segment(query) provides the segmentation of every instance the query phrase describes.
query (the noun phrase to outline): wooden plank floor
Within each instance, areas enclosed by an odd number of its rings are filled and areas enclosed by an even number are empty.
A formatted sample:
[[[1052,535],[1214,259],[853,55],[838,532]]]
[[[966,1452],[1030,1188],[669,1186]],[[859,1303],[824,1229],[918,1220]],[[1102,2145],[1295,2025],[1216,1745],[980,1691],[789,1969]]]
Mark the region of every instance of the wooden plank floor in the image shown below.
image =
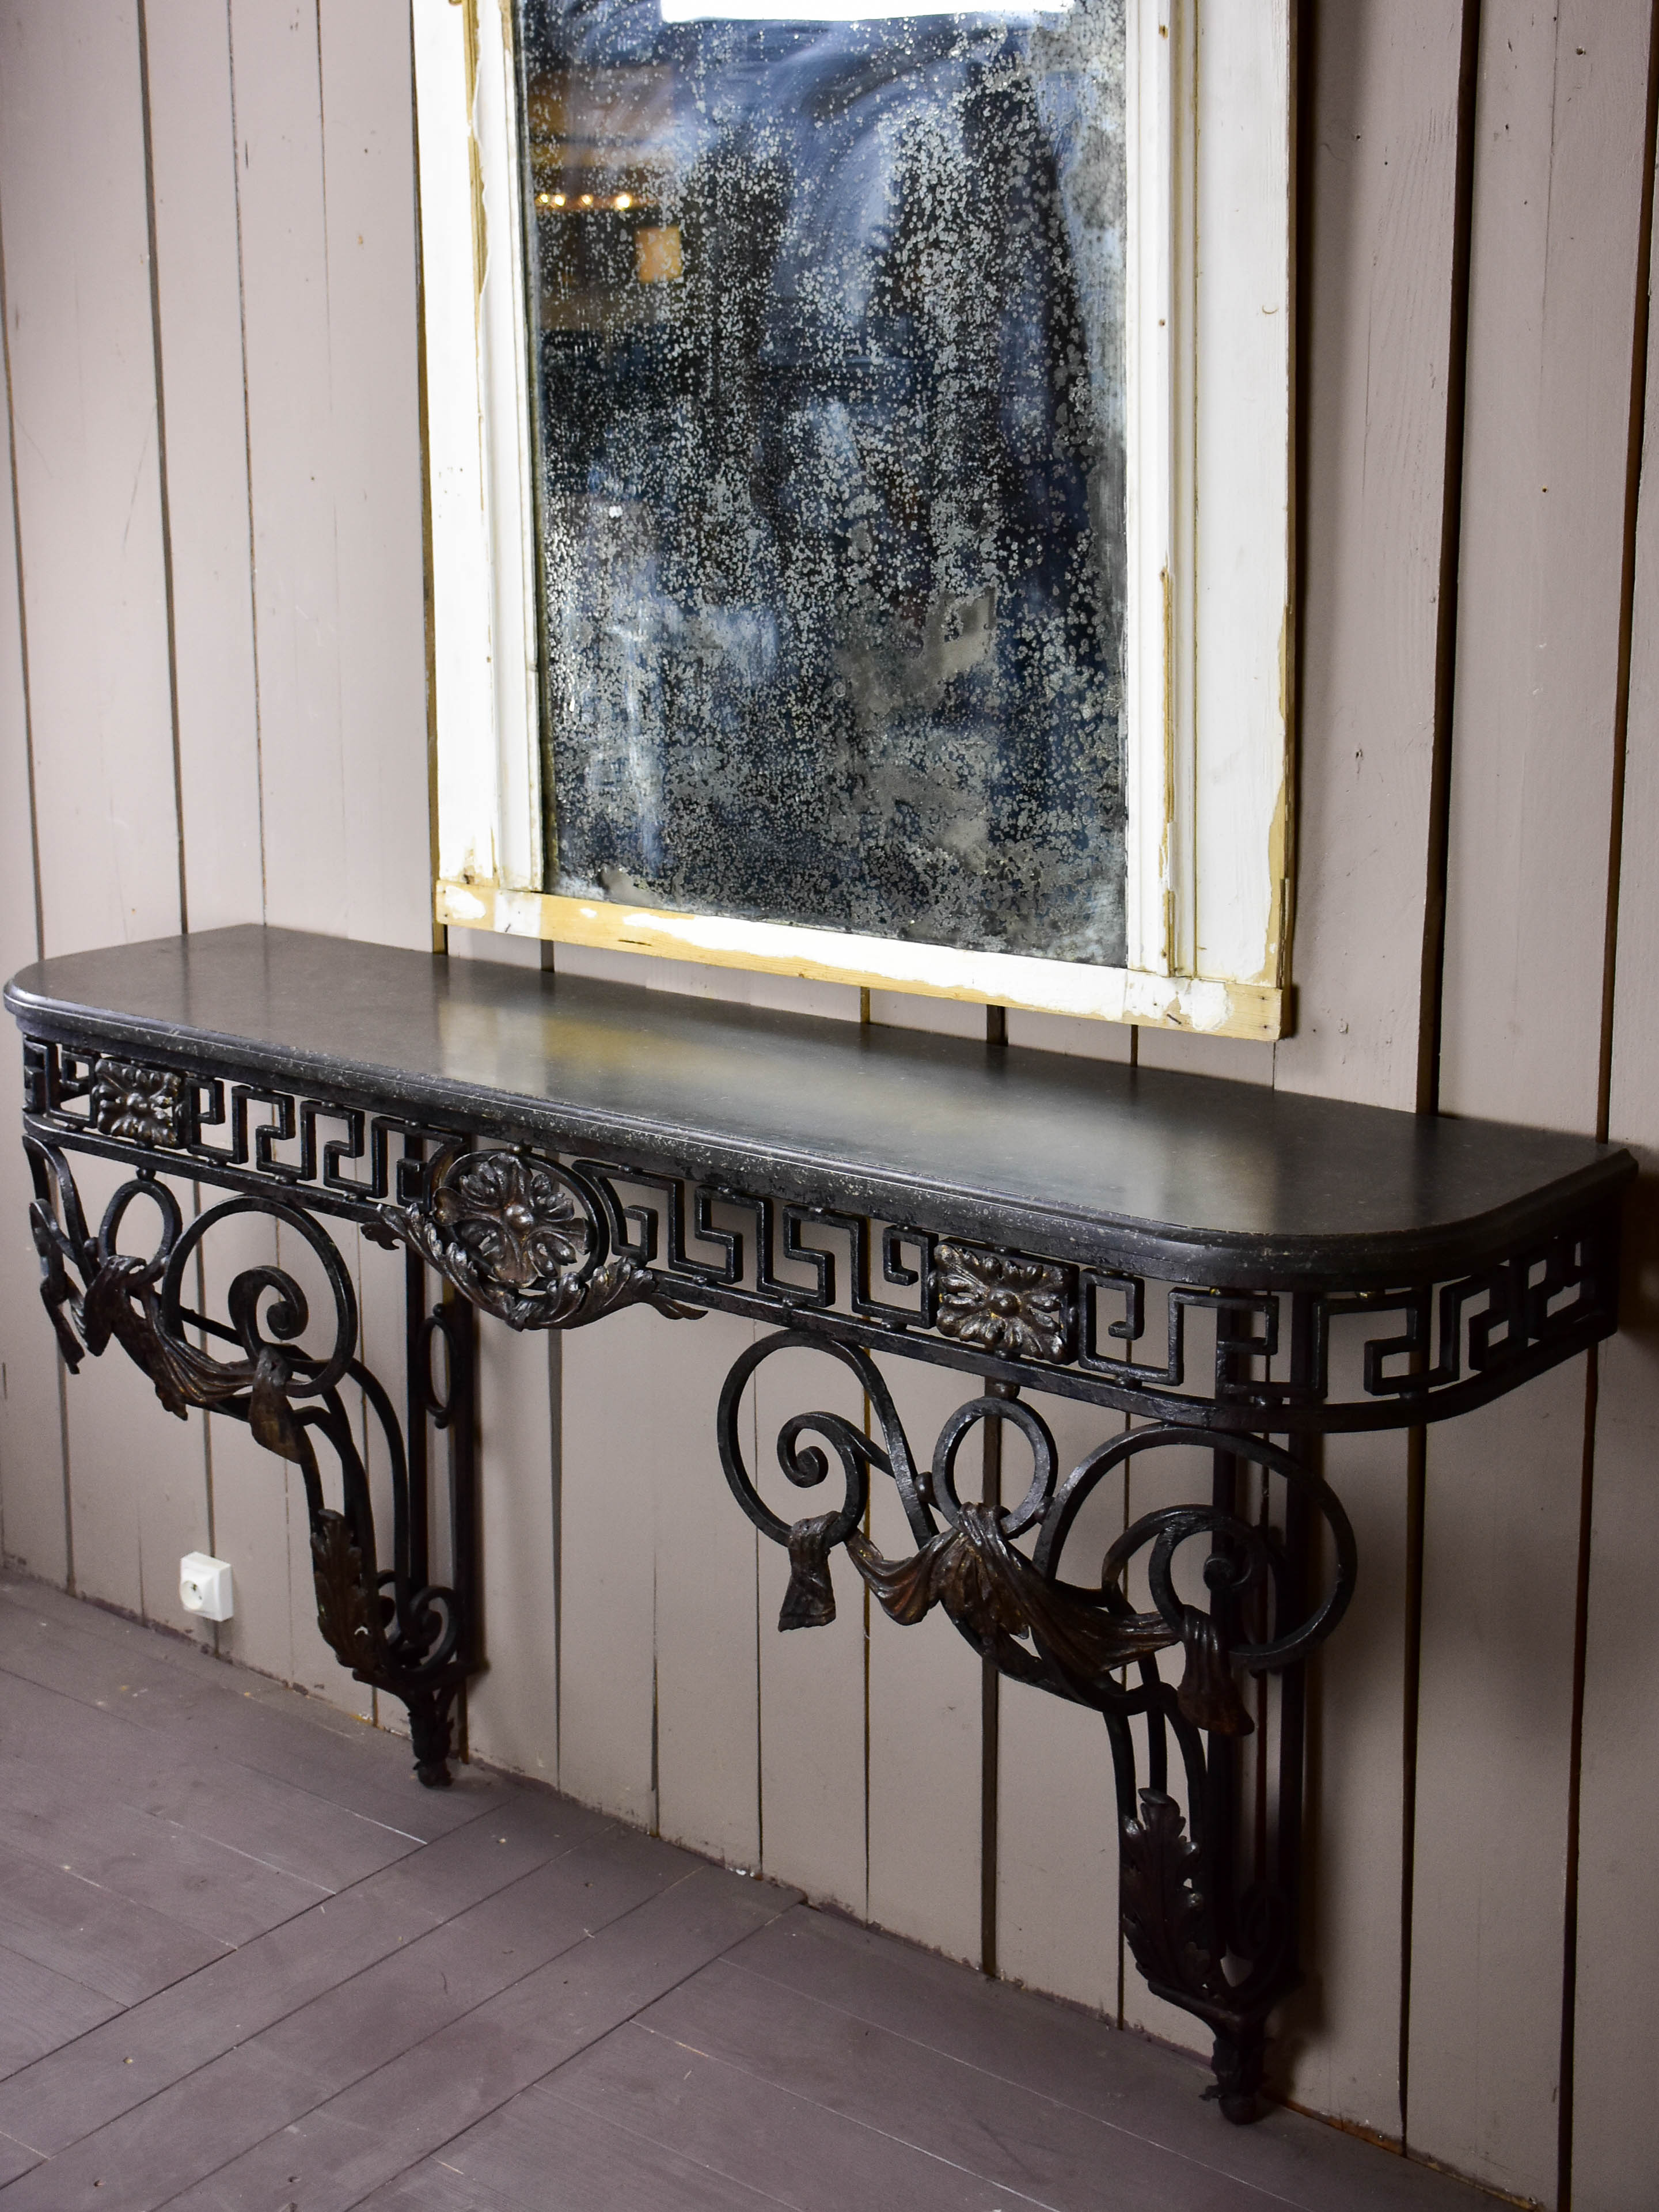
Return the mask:
[[[757,2212],[781,2204],[805,2212],[1450,2212],[1492,2199],[1291,2113],[1235,2131],[1198,2099],[1202,2077],[1182,2057],[803,1905],[793,1893],[722,1870],[531,1785],[469,1770],[447,1794],[419,1789],[404,1743],[173,1640],[15,1577],[0,1581],[0,2211],[193,2212]]]

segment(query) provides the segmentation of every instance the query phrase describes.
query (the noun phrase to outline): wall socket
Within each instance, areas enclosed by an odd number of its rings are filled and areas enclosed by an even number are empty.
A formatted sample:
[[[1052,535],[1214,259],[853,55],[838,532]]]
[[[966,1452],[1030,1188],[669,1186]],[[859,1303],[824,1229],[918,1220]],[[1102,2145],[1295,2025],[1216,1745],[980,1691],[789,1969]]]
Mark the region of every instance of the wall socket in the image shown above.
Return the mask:
[[[191,1553],[181,1558],[179,1573],[179,1597],[186,1612],[216,1623],[231,1620],[234,1610],[233,1577],[230,1564],[202,1553]]]

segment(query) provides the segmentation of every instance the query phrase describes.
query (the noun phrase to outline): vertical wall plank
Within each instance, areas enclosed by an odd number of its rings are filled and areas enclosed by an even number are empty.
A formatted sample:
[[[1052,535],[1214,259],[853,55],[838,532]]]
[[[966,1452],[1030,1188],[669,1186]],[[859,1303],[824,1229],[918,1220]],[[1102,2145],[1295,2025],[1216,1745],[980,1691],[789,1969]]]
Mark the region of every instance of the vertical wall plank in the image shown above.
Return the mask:
[[[599,1327],[571,1333],[563,1347],[559,1717],[560,1786],[580,1799],[647,1826],[655,1826],[654,1467],[678,1463],[683,1431],[671,1396],[659,1387],[671,1357],[662,1340],[666,1331],[687,1329],[635,1307],[610,1317]]]
[[[282,1498],[288,1553],[289,1639],[292,1654],[290,1680],[310,1695],[363,1720],[374,1718],[375,1692],[342,1666],[319,1626],[308,1507],[301,1471],[256,1446],[261,1463],[255,1476],[264,1486],[270,1512]],[[324,1217],[313,1218],[338,1255],[357,1308],[359,1357],[365,1357],[370,1346],[401,1347],[403,1270],[397,1260],[366,1243],[355,1224]],[[277,1225],[280,1264],[300,1283],[312,1320],[304,1341],[313,1352],[325,1355],[331,1345],[336,1310],[322,1261],[285,1226]],[[379,1565],[389,1565],[392,1522],[383,1506],[388,1489],[374,1477],[379,1449],[368,1435],[373,1419],[359,1390],[348,1382],[341,1395],[357,1449],[366,1454],[372,1503],[377,1514],[377,1545],[386,1548]],[[337,1509],[343,1504],[343,1475],[334,1452],[319,1438],[318,1459],[325,1500]],[[255,1571],[264,1571],[264,1550],[252,1555]],[[393,1377],[394,1401],[398,1364],[379,1370]],[[387,1700],[398,1723],[404,1722],[403,1708]]]
[[[412,149],[406,22],[384,6],[320,11],[297,4],[232,8],[230,58],[245,357],[264,914],[271,921],[420,945],[429,944],[418,420],[414,328]],[[367,1711],[369,1693],[339,1668],[316,1630],[303,1499],[288,1472],[247,1462],[234,1438],[222,1457],[241,1477],[223,1522],[237,1530],[255,1572],[279,1545],[285,1556],[288,1658],[252,1621],[241,1639],[267,1652],[263,1663],[354,1711]],[[252,882],[244,886],[243,916],[258,915]]]
[[[776,1625],[788,1583],[788,1562],[782,1547],[762,1540],[757,1581],[763,1857],[765,1870],[861,1917],[867,1912],[866,1762],[865,1590],[849,1560],[838,1550],[830,1561],[838,1611],[832,1624],[782,1632]],[[743,1441],[750,1471],[763,1497],[786,1522],[833,1509],[841,1496],[842,1473],[832,1455],[824,1487],[805,1492],[792,1490],[777,1465],[777,1439],[785,1420],[808,1409],[829,1411],[861,1427],[865,1401],[856,1379],[837,1363],[811,1352],[787,1350],[763,1362],[757,1375]]]
[[[938,1608],[918,1626],[901,1627],[871,1607],[869,1735],[869,1916],[876,1923],[957,1958],[979,1961],[981,1919],[981,1662]],[[973,1376],[887,1357],[878,1360],[919,1464],[930,1462],[936,1437],[948,1414],[977,1391]],[[872,1487],[872,1534],[878,1549],[891,1559],[908,1556],[915,1547],[890,1483],[883,1477]],[[976,1495],[976,1468],[965,1449],[960,1473],[963,1496]],[[929,1869],[925,1881],[914,1876],[919,1864]]]
[[[1555,2201],[1568,1746],[1572,1698],[1573,1592],[1585,1404],[1582,1358],[1459,1420],[1454,1443],[1431,1433],[1424,1590],[1407,2135],[1410,2146],[1493,2185],[1548,2205]]]
[[[263,881],[235,164],[227,11],[212,0],[151,0],[145,15],[155,264],[154,280],[165,444],[177,702],[177,767],[185,920],[198,928],[263,917]],[[289,1680],[294,1668],[288,1468],[261,1452],[240,1425],[220,1419],[201,1438],[208,1475],[207,1523],[185,1547],[215,1550],[234,1567],[236,1613],[216,1634],[216,1647]],[[235,1265],[274,1251],[274,1240],[244,1221],[210,1235],[204,1279],[222,1293]],[[133,1434],[177,1450],[179,1442],[153,1402],[143,1411],[133,1401]],[[151,1591],[164,1563],[157,1559],[146,1600],[170,1626],[186,1622],[173,1589]],[[131,1387],[122,1384],[109,1402],[115,1411]],[[107,1393],[112,1379],[100,1373],[94,1388]]]
[[[1000,1976],[1117,2017],[1121,1960],[1116,1808],[1110,1750],[1102,1719],[1094,1712],[1006,1680],[999,1688],[997,1965]],[[1059,1569],[1066,1579],[1094,1587],[1104,1553],[1123,1527],[1123,1480],[1116,1472],[1106,1478],[1080,1513]],[[1124,1425],[1121,1415],[1073,1401],[1033,1395],[1030,1402],[1054,1436],[1060,1480]],[[1004,1446],[1004,1501],[1013,1504],[1028,1470],[1024,1452],[1010,1439]]]
[[[68,1543],[58,1359],[45,1328],[32,1252],[21,1234],[32,1187],[20,1146],[0,1142],[0,1219],[10,1226],[9,1249],[0,1253],[0,1555],[59,1585],[68,1578]],[[26,689],[11,471],[11,426],[9,408],[0,420],[0,479],[4,483],[0,504],[0,963],[8,975],[39,955]],[[18,1044],[9,1039],[0,1060],[15,1097]],[[3,237],[4,206],[0,201],[0,237]]]
[[[1099,1715],[1006,1680],[1000,1687],[997,1927],[998,1977],[1080,2004],[1116,2021],[1120,1965],[1117,1822],[1111,1753]]]
[[[1276,1087],[1410,1109],[1416,1091],[1446,481],[1462,10],[1421,0],[1362,0],[1318,12],[1314,33],[1304,272],[1308,325],[1296,927],[1297,1030],[1274,1053]],[[1399,2136],[1407,1453],[1401,1437],[1329,1439],[1325,1469],[1355,1521],[1362,1565],[1355,1605],[1316,1662],[1310,1685],[1308,1779],[1309,1984],[1282,2010],[1275,2063],[1296,2100],[1389,2136]]]
[[[1659,2112],[1654,2098],[1651,2057],[1659,2029],[1659,1948],[1652,1906],[1659,1870],[1659,1775],[1652,1753],[1654,1711],[1659,1709],[1659,1637],[1651,1596],[1659,1567],[1659,1504],[1653,1478],[1653,1441],[1659,1413],[1659,1254],[1654,1198],[1655,1148],[1650,1133],[1644,1152],[1644,1185],[1628,1231],[1635,1245],[1627,1273],[1623,1331],[1601,1354],[1601,1404],[1595,1437],[1595,1480],[1583,1741],[1573,2117],[1573,2203],[1601,2212],[1648,2212],[1659,2163]],[[1652,1128],[1652,1107],[1644,1100],[1618,1133]],[[1636,1051],[1651,1066],[1656,1031],[1637,1031]]]
[[[224,1656],[287,1682],[297,1681],[293,1620],[300,1596],[294,1589],[293,1568],[306,1516],[302,1485],[290,1482],[287,1467],[258,1445],[242,1423],[220,1419],[210,1438],[215,1512],[215,1552],[231,1564],[234,1580],[235,1615],[220,1632],[218,1649]]]
[[[185,920],[197,929],[263,917],[263,878],[234,141],[227,9],[215,0],[149,0],[145,15],[158,325],[177,695],[177,762]],[[195,1545],[230,1559],[237,1615],[217,1632],[217,1644],[289,1679],[293,1666],[286,1468],[271,1462],[238,1425],[218,1420],[202,1438],[209,1478],[210,1523]],[[219,1231],[207,1264],[221,1283],[226,1232]],[[162,1617],[176,1626],[185,1617],[173,1597]],[[216,1465],[225,1508],[214,1510],[212,1476]],[[229,1233],[231,1246],[246,1244],[243,1230]]]
[[[1299,2104],[1397,2141],[1402,2133],[1399,2074],[1407,1600],[1407,1474],[1403,1439],[1386,1435],[1329,1437],[1324,1447],[1324,1472],[1354,1523],[1360,1565],[1354,1601],[1337,1632],[1316,1657],[1309,1686],[1306,1985],[1283,2009],[1277,2063],[1290,2095]]]
[[[1650,9],[1644,0],[1573,0],[1547,12],[1520,0],[1488,0],[1483,16],[1474,201],[1456,714],[1454,727],[1441,1097],[1443,1109],[1588,1132],[1595,1118],[1632,364]]]
[[[146,11],[156,258],[177,672],[179,776],[189,927],[197,930],[263,918],[263,872],[234,146],[227,14],[222,0],[148,0]]]
[[[468,1734],[473,1754],[552,1783],[557,1775],[557,1640],[555,1608],[555,1486],[557,1477],[553,1416],[561,1344],[541,1335],[520,1336],[486,1320],[479,1329],[481,1559],[486,1600],[487,1670],[468,1691]]]
[[[179,881],[148,244],[146,167],[136,12],[130,9],[45,11],[14,5],[0,15],[0,204],[3,210],[17,498],[28,633],[44,949],[49,954],[177,928]],[[128,1372],[69,1392],[67,1429],[78,1587],[138,1613],[145,1602],[143,1527],[153,1513],[152,1577],[181,1515],[174,1510],[180,1482],[198,1498],[183,1522],[199,1521],[204,1477],[200,1434],[153,1423],[138,1408],[151,1395],[141,1376]]]
[[[412,111],[406,15],[392,0],[334,7],[246,5],[232,9],[267,910],[270,921],[419,946],[429,944],[424,629],[416,334]]]
[[[657,1456],[653,1466],[659,1827],[662,1835],[726,1862],[753,1869],[760,1861],[759,1736],[756,1533],[732,1498],[721,1474],[715,1442],[719,1391],[730,1367],[754,1340],[753,1323],[718,1311],[691,1323],[651,1318],[656,1338],[670,1336],[680,1385],[674,1410],[675,1449]]]
[[[1310,235],[1304,246],[1310,337],[1307,410],[1295,953],[1297,1031],[1277,1047],[1274,1082],[1285,1089],[1410,1109],[1415,1096],[1446,450],[1462,9],[1438,0],[1354,0],[1319,9],[1313,46]]]
[[[216,1555],[226,1559],[233,1568],[235,1613],[221,1629],[217,1648],[223,1656],[284,1682],[302,1685],[303,1670],[296,1665],[293,1631],[296,1599],[293,1575],[304,1514],[303,1491],[289,1485],[287,1470],[258,1446],[241,1424],[221,1421],[211,1435]]]
[[[135,11],[130,7],[44,9],[15,0],[0,13],[0,203],[4,211],[12,400],[31,668],[45,951],[50,955],[178,928],[178,848],[157,463],[144,155]]]
[[[1659,1765],[1651,1754],[1653,1712],[1659,1709],[1659,1632],[1651,1596],[1659,1577],[1659,1489],[1653,1481],[1654,1438],[1659,1429],[1659,870],[1653,865],[1652,828],[1659,811],[1659,353],[1650,319],[1644,455],[1638,526],[1611,1076],[1611,1134],[1638,1147],[1644,1174],[1626,1216],[1627,1252],[1620,1334],[1600,1354],[1583,1740],[1574,2082],[1572,2189],[1575,2204],[1604,2212],[1645,2212],[1659,2165],[1659,2108],[1653,2099],[1650,2055],[1659,2039],[1659,1946],[1650,1901],[1659,1891]]]
[[[259,872],[204,889],[216,918],[331,927],[330,909],[316,898],[318,866],[328,866],[327,837],[305,822],[307,787],[314,824],[337,789],[337,663],[331,497],[325,262],[322,230],[322,126],[314,6],[229,7],[227,60],[233,240],[224,239],[210,162],[216,83],[204,87],[201,188],[214,198],[193,216],[195,267],[213,287],[210,305],[191,307],[212,333],[212,425],[219,441],[213,514],[228,550],[241,500],[242,569],[252,614],[246,661],[240,654],[244,613],[237,607],[228,666],[233,727],[258,735],[251,795],[246,751],[207,773],[231,781],[244,838],[251,802],[259,836]],[[216,1540],[238,1575],[237,1617],[221,1635],[221,1648],[249,1664],[327,1694],[342,1694],[314,1626],[303,1490],[296,1472],[258,1448],[241,1425],[219,1422],[212,1437]],[[211,1310],[220,1310],[230,1276],[266,1252],[300,1268],[266,1224],[234,1222],[214,1234],[204,1253]],[[210,823],[218,796],[198,756],[180,753],[186,765],[186,861],[191,809],[198,790]],[[175,27],[204,73],[219,43],[203,24],[182,17]],[[168,327],[179,303],[176,292],[163,298],[163,366],[188,338]],[[190,428],[182,428],[183,495],[188,506],[196,453]],[[209,680],[195,649],[180,680],[181,720],[189,686]],[[245,410],[241,456],[234,455],[235,416]],[[179,222],[162,231],[158,210],[158,261]],[[258,679],[252,713],[239,687]],[[199,644],[188,627],[179,630],[180,650]],[[357,1686],[354,1709],[367,1710],[368,1692]],[[233,310],[238,325],[234,353],[228,331]]]
[[[320,29],[332,509],[337,561],[340,816],[324,834],[328,857],[343,870],[325,924],[359,938],[426,949],[431,943],[422,454],[419,414],[412,81],[407,0],[320,0]]]
[[[1651,11],[1644,0],[1575,0],[1547,13],[1511,0],[1488,0],[1483,15],[1473,234],[1469,367],[1441,1070],[1443,1109],[1590,1131],[1596,1112],[1632,356]],[[1486,1411],[1431,1432],[1428,1455],[1408,2142],[1475,2178],[1547,2203],[1554,2201],[1576,1566],[1584,1413],[1582,1360]]]
[[[296,1667],[294,1631],[296,1595],[294,1587],[295,1523],[303,1529],[306,1517],[303,1486],[296,1469],[257,1444],[246,1423],[219,1418],[213,1422],[209,1443],[212,1475],[215,1551],[233,1566],[235,1614],[219,1632],[218,1648],[224,1656],[289,1682],[304,1678]],[[241,1213],[206,1231],[201,1247],[204,1311],[218,1317],[226,1314],[228,1285],[238,1273],[252,1267],[296,1265],[269,1217]],[[204,1211],[225,1194],[203,1186]]]
[[[335,525],[328,280],[318,21],[313,0],[232,0],[231,15],[244,307],[267,917],[274,924],[343,931],[347,883],[354,856],[345,848],[346,792],[342,744],[337,536]]]

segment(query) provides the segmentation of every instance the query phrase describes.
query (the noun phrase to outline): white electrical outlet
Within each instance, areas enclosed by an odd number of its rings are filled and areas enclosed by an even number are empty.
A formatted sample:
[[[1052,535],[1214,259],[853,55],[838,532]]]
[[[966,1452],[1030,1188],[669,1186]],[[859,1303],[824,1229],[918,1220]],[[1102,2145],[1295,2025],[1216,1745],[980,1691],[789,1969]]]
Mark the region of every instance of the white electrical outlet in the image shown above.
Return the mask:
[[[222,1622],[233,1618],[234,1607],[232,1569],[228,1563],[199,1552],[185,1555],[180,1560],[179,1597],[185,1611],[213,1622]]]

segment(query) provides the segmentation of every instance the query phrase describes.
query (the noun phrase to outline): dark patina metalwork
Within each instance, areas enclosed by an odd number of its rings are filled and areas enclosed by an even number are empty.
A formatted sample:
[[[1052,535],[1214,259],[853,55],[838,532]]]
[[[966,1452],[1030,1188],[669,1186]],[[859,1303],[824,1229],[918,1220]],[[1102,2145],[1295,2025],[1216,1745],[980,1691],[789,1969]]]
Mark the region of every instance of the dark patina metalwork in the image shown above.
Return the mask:
[[[451,1143],[424,1179],[423,1194],[413,1206],[381,1208],[383,1223],[481,1310],[519,1329],[578,1327],[631,1304],[647,1303],[671,1318],[684,1317],[689,1310],[669,1298],[650,1270],[626,1250],[608,1254],[605,1200],[574,1171],[522,1148],[474,1152]]]
[[[1322,1432],[1425,1425],[1488,1401],[1610,1334],[1616,1323],[1618,1204],[1630,1157],[1574,1140],[1237,1095],[1241,1088],[1090,1071],[929,1039],[895,1043],[834,1024],[645,1004],[645,994],[445,973],[442,962],[247,930],[102,957],[115,977],[95,999],[74,960],[26,973],[6,994],[25,1030],[26,1113],[43,1295],[70,1367],[118,1340],[172,1409],[227,1413],[305,1477],[321,1630],[344,1665],[409,1705],[422,1779],[446,1779],[457,1694],[483,1659],[474,1561],[471,1307],[524,1328],[578,1327],[639,1302],[677,1318],[721,1308],[771,1325],[726,1377],[716,1415],[720,1463],[743,1510],[790,1560],[781,1630],[832,1620],[838,1549],[890,1620],[909,1625],[940,1607],[988,1668],[1101,1713],[1115,1766],[1122,1929],[1147,1984],[1214,2033],[1216,2096],[1235,2120],[1258,2111],[1269,2015],[1298,1983],[1304,1667],[1347,1607],[1357,1569],[1352,1528],[1319,1463]],[[777,1435],[777,1466],[796,1491],[842,1478],[833,1508],[787,1518],[769,1507],[741,1447],[744,1393],[765,1360],[806,1347],[850,1371],[871,1409],[867,1430],[824,1410],[792,1414]],[[306,1301],[289,1272],[260,1266],[234,1279],[222,1322],[183,1304],[187,1265],[222,1221],[252,1212],[302,1239],[323,1267],[335,1304],[330,1349],[301,1352]],[[404,1249],[410,1314],[407,1421],[357,1357],[356,1302],[325,1217]],[[1061,1569],[1085,1504],[1133,1457],[1200,1444],[1212,1455],[1209,1497],[1147,1513],[1120,1533],[1087,1579]],[[878,1349],[960,1370],[978,1385],[919,1456],[872,1354]],[[1082,1400],[1133,1419],[1067,1471],[1027,1389]],[[352,1386],[370,1408],[393,1468],[392,1565],[381,1569],[365,1469],[340,1393]],[[455,1575],[441,1589],[428,1577],[428,1427],[448,1427]],[[1018,1503],[960,1495],[962,1452],[977,1441],[989,1476],[1008,1431],[1024,1438],[1034,1472]],[[67,1160],[76,1151],[121,1160],[131,1172],[93,1234]],[[915,1548],[888,1559],[866,1533],[872,1476],[891,1480]],[[185,1225],[162,1175],[184,1175],[235,1194]],[[119,1249],[120,1228],[141,1198],[158,1208],[161,1234],[148,1257]],[[466,1074],[435,1072],[408,1040],[425,1022],[441,1061],[452,1034],[472,1040]],[[1244,1820],[1242,1760],[1273,1773],[1275,1817]],[[403,1027],[376,1060],[356,1040],[388,1000]],[[273,1008],[302,1001],[318,1036],[307,1048],[278,1035]],[[1114,1138],[1143,1181],[1106,1207]],[[832,1136],[848,1098],[864,1113],[856,1146]],[[730,1063],[729,1101],[712,1112],[709,1068]],[[337,1468],[337,1505],[325,1493],[317,1439]],[[911,1164],[930,1135],[941,1150],[931,1180]],[[1447,1210],[1462,1180],[1480,1200],[1466,1216]],[[450,1382],[440,1394],[430,1370],[441,1338]],[[1109,1165],[1078,1168],[1085,1136]],[[1340,1183],[1345,1131],[1359,1152]],[[428,1310],[428,1269],[449,1288]],[[263,1030],[242,1009],[264,989]]]
[[[90,1101],[93,1124],[104,1133],[170,1149],[178,1145],[184,1094],[183,1080],[178,1073],[100,1056],[96,1061]]]
[[[35,1187],[29,1219],[42,1270],[41,1295],[70,1372],[117,1341],[150,1380],[164,1408],[184,1419],[193,1408],[241,1419],[260,1446],[300,1468],[307,1499],[319,1629],[338,1660],[358,1679],[406,1705],[417,1776],[430,1787],[448,1784],[457,1699],[477,1661],[471,1389],[474,1322],[459,1299],[425,1310],[425,1273],[412,1258],[408,1273],[410,1359],[406,1431],[383,1386],[357,1357],[357,1299],[337,1245],[308,1213],[270,1195],[234,1197],[185,1223],[173,1193],[144,1164],[114,1193],[95,1232],[89,1230],[64,1150],[30,1135],[24,1139]],[[223,1223],[250,1213],[262,1215],[300,1239],[320,1263],[333,1304],[331,1349],[320,1358],[298,1348],[311,1318],[304,1291],[290,1271],[270,1264],[245,1268],[229,1281],[223,1322],[183,1303],[190,1265]],[[427,1424],[450,1431],[453,1586],[433,1583],[428,1570]],[[368,1470],[340,1386],[356,1386],[389,1463],[393,1506],[392,1564],[380,1568]],[[156,1209],[160,1235],[147,1258],[117,1248],[123,1224],[140,1200]],[[326,1503],[319,1439],[337,1469],[339,1507]],[[433,1349],[441,1340],[447,1356],[447,1388],[433,1379]],[[240,1355],[222,1358],[189,1340],[191,1330]]]

